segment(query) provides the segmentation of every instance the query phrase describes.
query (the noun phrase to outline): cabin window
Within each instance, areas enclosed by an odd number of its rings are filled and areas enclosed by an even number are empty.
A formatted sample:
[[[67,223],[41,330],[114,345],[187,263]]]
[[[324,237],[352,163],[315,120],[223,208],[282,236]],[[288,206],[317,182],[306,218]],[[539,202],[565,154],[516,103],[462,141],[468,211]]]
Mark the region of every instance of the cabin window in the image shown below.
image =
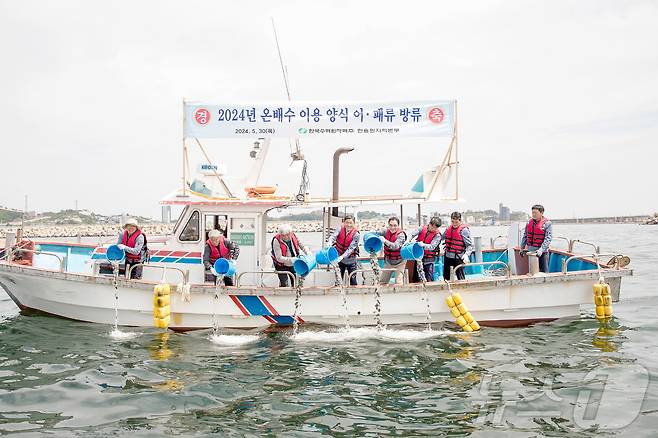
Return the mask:
[[[195,210],[191,215],[180,235],[179,240],[185,242],[194,242],[199,241],[200,235],[199,212]]]
[[[209,231],[215,229],[221,231],[228,239],[228,232],[227,228],[228,220],[228,215],[222,215],[204,214],[205,220],[205,237],[207,241]]]

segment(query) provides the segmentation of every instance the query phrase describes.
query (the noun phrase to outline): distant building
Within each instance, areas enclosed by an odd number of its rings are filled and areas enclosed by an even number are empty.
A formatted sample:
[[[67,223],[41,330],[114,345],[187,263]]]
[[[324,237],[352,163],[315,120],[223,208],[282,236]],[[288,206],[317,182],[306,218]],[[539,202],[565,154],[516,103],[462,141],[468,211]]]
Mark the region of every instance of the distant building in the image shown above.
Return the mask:
[[[171,206],[167,205],[163,205],[162,208],[162,218],[161,222],[164,223],[170,223],[171,221]]]
[[[499,203],[499,212],[498,217],[499,221],[510,221],[511,218],[510,213],[510,208],[505,206],[501,203]]]

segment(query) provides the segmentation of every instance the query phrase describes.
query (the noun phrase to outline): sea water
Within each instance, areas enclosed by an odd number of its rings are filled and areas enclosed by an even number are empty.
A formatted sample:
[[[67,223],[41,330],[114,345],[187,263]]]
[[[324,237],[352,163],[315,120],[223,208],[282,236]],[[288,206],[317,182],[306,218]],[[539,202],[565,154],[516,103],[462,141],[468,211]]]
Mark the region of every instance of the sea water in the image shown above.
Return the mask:
[[[629,254],[635,276],[622,279],[622,301],[614,305],[615,319],[603,330],[593,316],[593,306],[583,306],[581,316],[525,328],[501,329],[484,327],[479,334],[466,334],[436,323],[429,333],[424,326],[346,329],[302,326],[295,337],[292,332],[225,334],[210,337],[210,330],[180,334],[153,329],[140,329],[139,336],[123,339],[108,338],[108,326],[41,316],[22,315],[5,294],[0,294],[0,434],[15,432],[25,436],[165,436],[276,436],[415,436],[534,437],[655,436],[658,425],[658,366],[657,227],[632,225],[556,225],[556,234],[599,243],[602,251]],[[474,228],[474,233],[488,238],[505,232],[501,227]],[[299,235],[302,240],[312,240],[312,236]]]

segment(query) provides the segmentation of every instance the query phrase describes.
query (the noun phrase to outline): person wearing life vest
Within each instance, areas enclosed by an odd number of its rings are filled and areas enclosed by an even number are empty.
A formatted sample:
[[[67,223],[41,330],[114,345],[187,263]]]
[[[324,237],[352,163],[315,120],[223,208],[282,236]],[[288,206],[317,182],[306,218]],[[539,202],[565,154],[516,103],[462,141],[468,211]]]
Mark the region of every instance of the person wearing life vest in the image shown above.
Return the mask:
[[[400,220],[394,216],[388,219],[388,228],[371,232],[378,235],[382,238],[384,257],[384,269],[381,274],[380,280],[380,284],[389,284],[392,275],[395,275],[395,283],[401,285],[403,282],[402,275],[392,270],[404,270],[404,261],[400,254],[400,250],[407,238],[406,233],[400,228]]]
[[[541,204],[532,205],[531,214],[531,218],[526,225],[520,246],[520,255],[524,256],[529,252],[535,252],[539,262],[539,268],[541,272],[547,273],[549,268],[549,248],[552,238],[552,224],[550,220],[544,216],[544,208]]]
[[[35,244],[32,240],[24,239],[24,233],[22,228],[18,228],[16,232],[16,244],[12,246],[12,262],[16,264],[31,266],[33,262],[34,252],[35,248]]]
[[[217,260],[223,258],[230,260],[237,260],[239,253],[239,248],[237,244],[225,238],[223,232],[219,230],[214,229],[209,231],[208,236],[209,238],[205,244],[203,256],[203,262],[205,270],[205,281],[216,283],[217,276],[211,270]],[[233,286],[233,280],[231,277],[223,276],[223,281],[226,286]]]
[[[335,231],[328,239],[328,245],[335,247],[339,255],[337,260],[341,273],[341,277],[344,277],[346,270],[350,276],[350,285],[357,286],[357,280],[355,275],[351,275],[357,268],[358,247],[360,236],[355,224],[355,218],[351,215],[346,215],[343,219],[342,226]]]
[[[440,227],[443,221],[438,217],[432,217],[427,225],[418,228],[411,234],[409,243],[416,242],[423,248],[424,252],[422,260],[423,269],[426,281],[433,281],[434,273],[434,266],[441,239]],[[418,261],[415,260],[412,275],[412,282],[422,282],[418,272]]]
[[[119,248],[125,251],[125,265],[126,273],[128,273],[131,266],[146,262],[147,254],[147,240],[145,235],[139,228],[137,220],[133,218],[127,218],[123,226],[123,232],[119,233],[117,244]],[[141,279],[142,275],[143,266],[137,266],[132,269],[130,276],[131,279]]]
[[[445,231],[442,238],[444,243],[443,276],[444,280],[450,280],[450,268],[469,263],[469,257],[473,250],[473,241],[468,226],[462,223],[461,218],[461,213],[454,211],[451,215],[451,225]],[[466,278],[462,267],[456,270],[457,279],[462,280]]]
[[[289,283],[290,276],[284,272],[290,272],[294,277],[295,273],[293,265],[300,255],[311,255],[309,250],[305,246],[292,231],[290,225],[286,224],[281,224],[278,229],[278,233],[273,238],[271,242],[272,258],[275,269],[279,278],[280,287],[289,287]]]

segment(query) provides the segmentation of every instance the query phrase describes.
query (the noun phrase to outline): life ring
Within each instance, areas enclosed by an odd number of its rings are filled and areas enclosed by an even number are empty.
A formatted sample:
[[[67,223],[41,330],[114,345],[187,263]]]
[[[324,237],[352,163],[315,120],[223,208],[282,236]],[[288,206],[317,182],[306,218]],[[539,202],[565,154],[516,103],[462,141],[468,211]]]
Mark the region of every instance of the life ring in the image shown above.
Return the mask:
[[[276,186],[254,186],[250,187],[244,187],[248,197],[259,197],[263,195],[271,195],[275,193],[277,188]]]

